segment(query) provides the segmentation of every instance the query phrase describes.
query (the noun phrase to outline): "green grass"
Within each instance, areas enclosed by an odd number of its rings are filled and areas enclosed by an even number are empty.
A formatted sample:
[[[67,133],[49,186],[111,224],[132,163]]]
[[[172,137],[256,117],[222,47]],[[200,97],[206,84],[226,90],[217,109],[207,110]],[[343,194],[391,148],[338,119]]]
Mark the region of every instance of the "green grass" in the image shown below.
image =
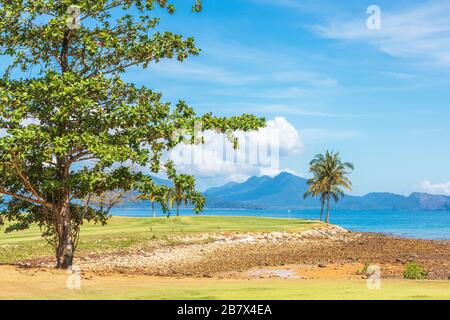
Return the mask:
[[[317,222],[295,219],[290,220],[282,219],[247,217],[224,217],[195,216],[191,217],[145,218],[112,217],[106,226],[87,224],[82,227],[81,236],[77,255],[83,255],[93,251],[98,252],[133,247],[154,239],[165,239],[169,236],[205,232],[210,232],[285,231],[303,231],[318,225]],[[13,263],[25,259],[53,255],[52,247],[48,245],[46,241],[41,238],[38,227],[34,226],[28,230],[6,234],[0,231],[0,263]]]
[[[66,288],[67,273],[55,271],[16,270],[14,267],[0,266],[0,299],[450,299],[450,281],[440,281],[382,280],[382,288],[378,290],[368,290],[364,280],[313,280],[291,279],[257,279],[247,280],[225,279],[159,278],[142,276],[128,276],[119,274],[103,277],[94,274],[92,279],[82,279],[81,290],[70,290]],[[142,245],[153,239],[165,239],[169,236],[205,232],[287,231],[292,232],[303,231],[321,224],[312,221],[246,217],[214,217],[196,216],[175,218],[134,218],[114,217],[106,227],[90,224],[83,226],[78,256],[94,251],[99,252]],[[10,234],[0,233],[0,263],[11,263],[24,258],[53,255],[51,247],[40,237],[38,228],[34,227],[29,230]]]
[[[80,290],[71,290],[64,288],[66,278],[39,274],[14,283],[9,280],[3,283],[8,289],[0,293],[0,299],[131,299],[168,299],[172,300],[223,299],[254,299],[258,300],[273,299],[299,300],[314,299],[450,299],[450,283],[445,281],[425,281],[383,280],[381,290],[368,290],[364,280],[332,280],[270,279],[236,280],[194,279],[185,279],[119,276],[111,277],[95,277],[91,280],[82,280]]]
[[[126,299],[188,299],[192,300],[199,299],[254,299],[258,300],[271,299],[295,300],[314,299],[434,299],[450,299],[450,283],[443,281],[439,282],[427,281],[404,281],[386,280],[380,290],[368,290],[364,281],[330,280],[326,281],[282,280],[268,279],[270,280],[254,280],[197,282],[193,280],[174,282],[170,282],[165,287],[158,283],[154,285],[147,283],[145,288],[140,287],[134,288],[127,287],[126,293],[115,291],[92,289],[88,289],[77,294],[72,298],[103,299],[115,299],[119,297]]]

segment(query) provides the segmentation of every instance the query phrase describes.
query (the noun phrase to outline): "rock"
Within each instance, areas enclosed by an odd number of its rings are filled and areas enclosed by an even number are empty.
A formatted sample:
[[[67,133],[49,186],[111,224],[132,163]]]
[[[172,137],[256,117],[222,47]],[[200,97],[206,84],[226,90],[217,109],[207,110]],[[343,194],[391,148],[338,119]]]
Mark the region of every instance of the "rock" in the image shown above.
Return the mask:
[[[408,261],[413,261],[417,260],[418,256],[419,255],[413,254],[411,254],[408,259],[410,260]]]

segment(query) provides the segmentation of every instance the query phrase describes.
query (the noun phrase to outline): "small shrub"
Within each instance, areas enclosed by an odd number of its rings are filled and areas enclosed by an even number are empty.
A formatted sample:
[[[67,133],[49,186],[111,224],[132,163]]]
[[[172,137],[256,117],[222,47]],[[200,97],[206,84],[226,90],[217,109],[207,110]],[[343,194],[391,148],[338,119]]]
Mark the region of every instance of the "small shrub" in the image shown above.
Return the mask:
[[[367,276],[368,274],[368,270],[370,265],[371,265],[369,261],[365,261],[363,268],[360,273],[362,275]]]
[[[411,279],[415,280],[426,279],[427,275],[427,273],[424,268],[415,262],[410,262],[406,264],[405,270],[402,276],[406,279]]]

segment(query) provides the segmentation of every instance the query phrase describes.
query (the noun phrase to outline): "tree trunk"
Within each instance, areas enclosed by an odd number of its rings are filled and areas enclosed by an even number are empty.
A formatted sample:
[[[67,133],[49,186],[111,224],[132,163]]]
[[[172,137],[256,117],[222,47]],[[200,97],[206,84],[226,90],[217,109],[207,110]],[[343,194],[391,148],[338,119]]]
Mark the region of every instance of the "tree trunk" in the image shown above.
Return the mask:
[[[320,220],[318,221],[322,221],[323,215],[323,213],[325,202],[323,198],[321,201],[321,205]]]
[[[177,218],[179,215],[179,209],[180,205],[177,201],[177,208],[176,213],[177,211]]]
[[[156,203],[152,202],[152,207],[153,217],[156,217],[155,204]]]
[[[328,196],[327,199],[327,206],[326,219],[325,221],[328,225],[329,221],[330,205],[330,196]]]
[[[56,255],[57,263],[56,268],[63,269],[68,269],[72,267],[75,249],[74,246],[74,241],[72,237],[72,231],[70,217],[70,204],[69,195],[67,192],[62,198],[60,203],[57,207],[55,214],[56,214],[56,228],[57,236],[56,251]]]

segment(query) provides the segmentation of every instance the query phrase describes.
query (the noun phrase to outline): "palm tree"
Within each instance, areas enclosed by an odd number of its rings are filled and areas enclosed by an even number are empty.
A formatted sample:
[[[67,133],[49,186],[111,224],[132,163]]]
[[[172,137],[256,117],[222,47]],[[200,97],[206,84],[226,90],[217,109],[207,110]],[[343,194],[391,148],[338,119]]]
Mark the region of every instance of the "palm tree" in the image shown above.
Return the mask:
[[[173,202],[175,202],[176,208],[176,215],[179,216],[179,209],[183,201],[187,206],[190,191],[195,188],[195,182],[194,177],[185,174],[181,174],[174,177],[173,182],[173,187],[171,195],[171,207],[173,207]]]
[[[176,207],[176,213],[179,217],[179,208],[183,202],[187,207],[190,203],[194,205],[194,212],[199,213],[203,208],[205,203],[205,199],[201,193],[196,190],[196,182],[194,177],[190,175],[186,174],[177,174],[172,162],[170,160],[165,166],[168,178],[172,181],[173,186],[165,191],[165,202],[166,200],[169,208],[164,208],[168,213],[168,217],[170,214],[170,209],[172,209],[175,203]]]
[[[156,217],[155,203],[157,200],[157,194],[156,194],[153,192],[146,194],[142,194],[137,197],[136,199],[139,200],[147,200],[151,202],[152,209],[152,213],[153,217]]]
[[[168,187],[167,187],[163,185],[155,185],[152,181],[149,185],[145,185],[145,187],[138,188],[142,193],[136,197],[136,200],[147,200],[151,202],[152,209],[152,213],[153,217],[156,217],[156,213],[155,206],[156,203],[159,203],[164,211],[165,206],[164,203],[166,200],[166,195]]]
[[[325,193],[321,193],[319,189],[316,188],[316,180],[313,178],[307,180],[307,184],[309,187],[309,189],[304,193],[303,198],[305,199],[309,197],[316,197],[319,195],[320,195],[321,203],[321,208],[319,221],[322,221],[323,213],[325,202]]]
[[[173,187],[166,190],[163,197],[163,202],[168,203],[166,208],[169,217],[170,211],[175,205],[176,209],[176,215],[179,216],[179,211],[180,207],[183,203],[186,207],[190,204],[194,205],[193,209],[197,214],[202,210],[205,203],[205,199],[203,195],[199,192],[195,190],[195,180],[193,176],[191,176],[182,174],[177,176],[173,179]]]
[[[319,221],[322,221],[324,207],[327,196],[326,190],[323,190],[321,183],[321,178],[325,173],[325,169],[324,171],[325,165],[325,157],[321,155],[317,155],[310,163],[310,171],[313,175],[313,177],[307,180],[308,190],[304,193],[303,198],[305,199],[309,197],[316,197],[320,195],[321,205],[320,217]]]
[[[331,206],[330,201],[332,197],[335,202],[338,202],[340,198],[344,196],[344,189],[351,191],[352,184],[347,176],[354,167],[352,163],[342,161],[338,152],[334,152],[326,151],[325,154],[318,154],[310,163],[310,171],[313,175],[313,178],[309,179],[308,182],[309,187],[304,197],[321,195],[322,206],[321,217],[322,218],[323,209],[326,201],[327,205],[326,218],[324,222],[329,223],[329,218]]]
[[[168,218],[169,218],[171,213],[170,210],[172,209],[174,200],[174,196],[173,189],[169,187],[165,187],[162,191],[161,196],[161,208],[164,214],[165,213],[167,217]]]

